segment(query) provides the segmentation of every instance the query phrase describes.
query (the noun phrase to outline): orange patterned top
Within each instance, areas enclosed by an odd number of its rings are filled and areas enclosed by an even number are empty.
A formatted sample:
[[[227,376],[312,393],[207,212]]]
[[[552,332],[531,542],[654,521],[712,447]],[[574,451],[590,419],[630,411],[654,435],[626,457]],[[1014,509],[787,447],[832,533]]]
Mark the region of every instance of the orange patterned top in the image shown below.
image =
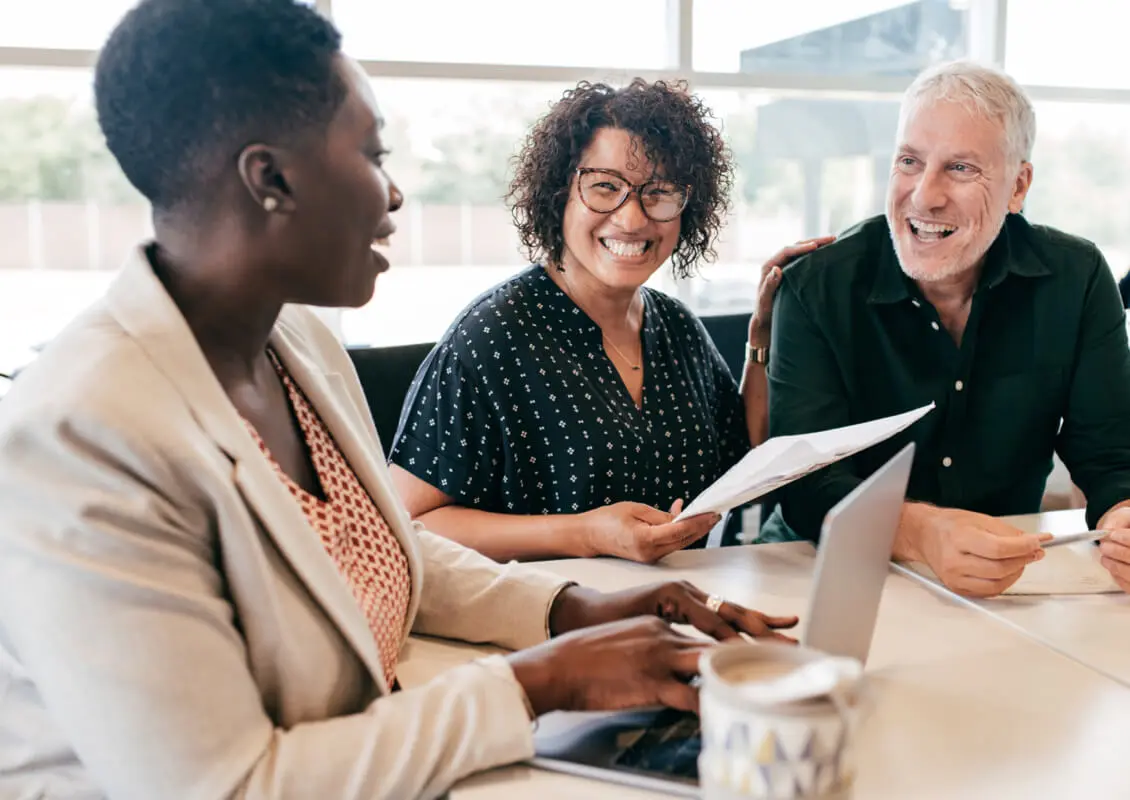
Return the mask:
[[[410,597],[411,581],[407,557],[369,493],[362,485],[320,418],[272,350],[268,352],[288,392],[290,402],[306,442],[325,500],[308,493],[291,479],[276,462],[253,426],[246,424],[262,451],[268,458],[302,508],[311,526],[318,534],[324,547],[347,582],[368,622],[379,648],[388,685],[395,687],[395,670],[400,650]]]

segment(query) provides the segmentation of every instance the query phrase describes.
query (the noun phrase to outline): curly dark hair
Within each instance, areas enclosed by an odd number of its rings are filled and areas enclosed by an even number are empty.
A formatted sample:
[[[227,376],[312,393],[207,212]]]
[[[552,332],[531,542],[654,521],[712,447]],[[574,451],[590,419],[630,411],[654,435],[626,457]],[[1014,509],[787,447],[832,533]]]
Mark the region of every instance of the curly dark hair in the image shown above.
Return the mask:
[[[689,92],[685,82],[648,82],[636,77],[629,85],[617,89],[603,83],[582,82],[568,91],[530,131],[516,160],[516,170],[507,196],[522,245],[531,261],[545,260],[559,267],[564,249],[564,214],[575,169],[598,129],[615,127],[637,136],[647,160],[663,172],[667,179],[693,187],[682,215],[679,240],[672,256],[673,271],[678,278],[691,276],[700,260],[712,261],[716,256],[713,244],[728,209],[733,177],[731,156],[718,129],[709,122],[712,114],[699,98]]]
[[[336,76],[334,58],[340,51],[341,36],[333,25],[310,7],[294,0],[143,0],[121,19],[102,49],[96,66],[94,85],[98,120],[109,149],[128,179],[160,211],[207,197],[207,190],[243,147],[255,142],[285,144],[324,130],[346,96],[345,84]]]

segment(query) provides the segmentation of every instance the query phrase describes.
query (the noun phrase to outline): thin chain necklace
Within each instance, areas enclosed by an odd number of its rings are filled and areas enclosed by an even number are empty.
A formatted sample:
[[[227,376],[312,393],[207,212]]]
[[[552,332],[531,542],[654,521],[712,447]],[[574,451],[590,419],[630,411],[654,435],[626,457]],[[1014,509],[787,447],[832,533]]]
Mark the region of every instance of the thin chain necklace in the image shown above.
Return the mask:
[[[604,334],[602,329],[602,336],[604,341],[608,343],[621,358],[633,371],[637,371],[641,370],[641,364],[635,364],[629,359],[625,355],[616,345],[615,343]]]
[[[632,371],[641,371],[642,364],[633,363],[608,336],[604,333],[603,329],[598,325],[601,331],[603,341],[608,343],[624,362],[629,366]],[[592,315],[572,294],[568,289],[564,280],[560,285],[567,297],[591,319],[593,319]]]

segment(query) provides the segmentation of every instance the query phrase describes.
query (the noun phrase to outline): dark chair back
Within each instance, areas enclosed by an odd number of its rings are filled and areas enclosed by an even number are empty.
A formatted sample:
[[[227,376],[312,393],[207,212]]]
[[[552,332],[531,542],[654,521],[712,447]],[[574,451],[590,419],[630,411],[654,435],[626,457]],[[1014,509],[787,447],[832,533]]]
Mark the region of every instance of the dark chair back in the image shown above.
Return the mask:
[[[750,314],[730,314],[728,315],[706,316],[701,318],[705,328],[725,361],[735,379],[740,382],[742,375],[745,356],[745,345],[747,341],[750,318]]]
[[[740,383],[743,374],[745,357],[745,347],[748,337],[748,329],[750,318],[747,313],[701,317],[703,324],[725,361],[736,381]],[[743,509],[736,509],[731,515],[721,542],[726,545],[737,543],[740,534],[750,538],[755,531],[743,531],[740,517]],[[761,505],[760,518],[762,525],[778,504],[778,495],[774,491],[742,508]]]
[[[387,456],[391,448],[407,392],[421,364],[433,347],[433,343],[416,344],[382,347],[352,347],[349,351],[369,405],[382,447]]]

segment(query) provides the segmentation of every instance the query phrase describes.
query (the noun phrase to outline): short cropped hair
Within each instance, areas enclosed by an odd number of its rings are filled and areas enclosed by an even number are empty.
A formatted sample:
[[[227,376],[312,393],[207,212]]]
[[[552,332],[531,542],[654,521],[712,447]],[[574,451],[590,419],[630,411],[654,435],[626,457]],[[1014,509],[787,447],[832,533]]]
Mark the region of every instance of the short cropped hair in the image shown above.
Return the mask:
[[[334,58],[340,51],[341,36],[332,24],[309,6],[290,0],[143,0],[119,22],[102,49],[96,66],[94,84],[98,120],[108,147],[130,182],[160,211],[203,199],[209,186],[247,145],[257,142],[284,143],[325,128],[344,99],[347,90],[334,70]]]
[[[598,128],[622,129],[640,140],[645,158],[662,170],[666,179],[692,186],[687,205],[682,214],[679,242],[672,256],[673,273],[683,278],[692,274],[698,261],[715,259],[714,241],[728,211],[733,175],[730,154],[718,129],[710,123],[710,110],[680,82],[647,82],[638,78],[623,88],[614,88],[606,84],[583,82],[569,91],[533,126],[517,158],[516,172],[509,189],[508,198],[520,240],[531,261],[545,260],[559,266],[564,250],[564,214],[574,172],[585,149],[590,145]]]
[[[1000,123],[1005,133],[1009,158],[1017,162],[1030,161],[1036,134],[1036,117],[1031,101],[1016,81],[1002,71],[967,60],[959,60],[928,68],[916,77],[904,95],[900,115],[900,127],[912,110],[933,102],[946,101],[961,104],[973,112]]]

